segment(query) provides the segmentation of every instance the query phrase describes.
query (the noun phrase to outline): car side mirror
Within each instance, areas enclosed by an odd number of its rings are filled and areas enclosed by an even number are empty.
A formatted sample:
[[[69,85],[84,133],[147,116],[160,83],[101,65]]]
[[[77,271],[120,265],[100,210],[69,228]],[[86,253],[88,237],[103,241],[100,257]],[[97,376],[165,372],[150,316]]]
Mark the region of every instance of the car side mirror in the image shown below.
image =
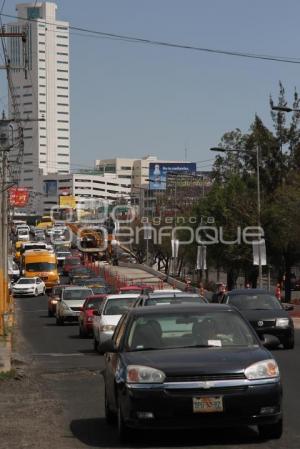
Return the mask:
[[[277,348],[280,344],[280,341],[276,336],[268,334],[263,334],[261,339],[262,341],[263,346],[270,350],[273,349]]]
[[[283,303],[282,305],[284,309],[284,310],[289,311],[290,311],[294,310],[294,306],[291,304],[287,303]]]
[[[102,314],[97,310],[93,310],[93,315],[95,316],[99,316]]]
[[[108,339],[101,343],[100,342],[99,348],[99,352],[104,354],[105,353],[113,353],[117,352],[117,350],[114,342],[112,339]]]

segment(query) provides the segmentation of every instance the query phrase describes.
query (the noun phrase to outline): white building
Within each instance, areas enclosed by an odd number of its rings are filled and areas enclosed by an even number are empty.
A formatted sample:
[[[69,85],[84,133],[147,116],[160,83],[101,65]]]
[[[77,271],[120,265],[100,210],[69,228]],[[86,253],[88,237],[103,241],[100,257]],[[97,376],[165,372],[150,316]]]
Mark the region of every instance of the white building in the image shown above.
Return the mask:
[[[14,100],[17,104],[20,116],[24,118],[32,118],[33,122],[27,122],[24,131],[24,156],[20,184],[29,188],[32,192],[36,192],[39,188],[41,176],[50,173],[58,173],[65,174],[70,172],[70,106],[69,83],[69,33],[68,22],[56,21],[56,11],[57,7],[55,3],[48,3],[33,2],[16,5],[18,20],[7,25],[8,31],[27,33],[27,42],[28,74],[26,80],[23,69],[13,67],[24,67],[24,58],[21,38],[8,38],[8,50],[12,68],[12,79],[14,87]],[[12,100],[9,97],[9,113],[13,115]],[[45,121],[36,120],[44,117]],[[37,207],[32,204],[32,208]]]
[[[148,188],[149,184],[149,163],[181,163],[187,161],[165,160],[160,160],[155,156],[148,156],[150,155],[139,158],[131,159],[133,158],[118,158],[98,160],[95,161],[96,169],[100,171],[100,173],[113,173],[120,179],[125,179],[130,181],[133,193],[134,192],[141,188]]]
[[[106,173],[102,175],[82,173],[73,173],[71,174],[49,174],[43,177],[43,190],[40,194],[41,200],[41,208],[39,212],[41,214],[49,212],[52,207],[59,204],[59,197],[62,195],[70,195],[75,197],[77,209],[83,209],[98,201],[100,202],[111,203],[122,200],[129,201],[131,192],[131,184],[125,179],[121,180],[114,174]]]

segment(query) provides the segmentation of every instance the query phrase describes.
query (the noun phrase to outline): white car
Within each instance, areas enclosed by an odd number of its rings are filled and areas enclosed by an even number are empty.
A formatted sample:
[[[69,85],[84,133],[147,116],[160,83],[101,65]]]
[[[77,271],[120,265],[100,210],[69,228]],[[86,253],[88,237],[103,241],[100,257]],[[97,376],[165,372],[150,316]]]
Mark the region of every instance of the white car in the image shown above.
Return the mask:
[[[28,277],[20,277],[16,283],[12,284],[12,293],[16,296],[33,296],[44,295],[46,291],[46,287],[44,282],[43,281],[43,280],[38,277],[34,277],[30,278]]]
[[[57,302],[56,309],[56,325],[63,325],[65,321],[78,321],[80,313],[86,297],[94,294],[91,288],[76,286],[68,287],[63,289],[60,300]]]
[[[93,327],[94,345],[95,350],[99,351],[99,346],[102,342],[111,338],[118,323],[123,313],[125,312],[135,304],[136,300],[140,295],[138,294],[120,294],[116,295],[108,295],[104,303],[101,304],[101,309],[94,311]]]

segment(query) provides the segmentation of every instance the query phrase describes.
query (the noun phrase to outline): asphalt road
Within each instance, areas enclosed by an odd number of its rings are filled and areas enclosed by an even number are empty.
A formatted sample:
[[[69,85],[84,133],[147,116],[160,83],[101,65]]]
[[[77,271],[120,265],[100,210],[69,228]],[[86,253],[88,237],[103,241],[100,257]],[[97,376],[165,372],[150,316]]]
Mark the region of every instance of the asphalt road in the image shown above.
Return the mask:
[[[35,372],[51,395],[59,400],[63,409],[63,417],[60,428],[53,429],[61,438],[58,449],[73,447],[77,449],[86,448],[117,448],[121,446],[118,440],[116,429],[107,425],[104,418],[103,395],[103,383],[101,373],[103,366],[103,357],[95,353],[92,348],[92,339],[79,339],[77,324],[67,324],[63,326],[56,326],[55,319],[47,317],[47,297],[37,298],[20,298],[16,300],[20,327],[26,342],[25,349],[25,356],[32,360]],[[277,350],[274,355],[278,362],[281,370],[284,388],[284,434],[281,440],[263,442],[259,440],[255,429],[250,428],[240,429],[215,430],[196,432],[151,432],[137,435],[137,443],[132,443],[129,447],[158,448],[221,448],[255,448],[300,449],[300,387],[300,331],[297,331],[295,349],[291,351]],[[43,449],[42,441],[39,449]]]

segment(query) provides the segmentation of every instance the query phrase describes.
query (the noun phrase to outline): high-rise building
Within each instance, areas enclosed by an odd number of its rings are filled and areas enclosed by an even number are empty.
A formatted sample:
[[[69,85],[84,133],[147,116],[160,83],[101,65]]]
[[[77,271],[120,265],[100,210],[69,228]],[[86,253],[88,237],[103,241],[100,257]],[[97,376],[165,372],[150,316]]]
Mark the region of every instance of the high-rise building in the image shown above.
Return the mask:
[[[27,79],[22,68],[25,64],[21,38],[10,38],[8,44],[8,51],[12,69],[13,95],[21,117],[31,119],[24,128],[24,155],[20,183],[31,190],[33,200],[35,192],[39,193],[41,176],[51,173],[58,173],[65,174],[70,172],[70,109],[69,80],[69,33],[68,22],[56,21],[57,4],[48,2],[33,2],[33,3],[16,4],[18,18],[16,22],[7,25],[8,31],[19,32],[25,31],[27,35]],[[9,114],[13,115],[12,98],[9,98]],[[44,122],[36,120],[44,117]],[[31,208],[35,209],[33,201]]]

